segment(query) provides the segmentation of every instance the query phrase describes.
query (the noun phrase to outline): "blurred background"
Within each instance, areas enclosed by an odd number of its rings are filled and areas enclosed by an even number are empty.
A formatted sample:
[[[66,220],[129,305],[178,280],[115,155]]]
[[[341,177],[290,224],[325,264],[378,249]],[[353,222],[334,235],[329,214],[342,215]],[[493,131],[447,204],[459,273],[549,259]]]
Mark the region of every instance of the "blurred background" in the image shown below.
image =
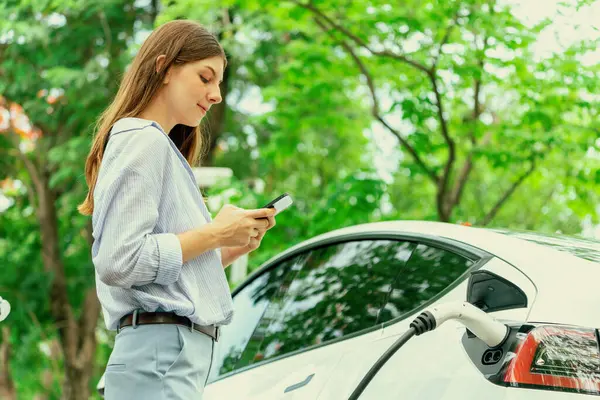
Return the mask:
[[[199,20],[220,38],[229,58],[222,86],[223,102],[206,118],[207,154],[195,174],[214,214],[227,202],[246,208],[259,207],[284,191],[293,195],[296,204],[278,217],[278,224],[264,239],[261,248],[227,272],[232,288],[248,273],[279,252],[316,234],[359,223],[397,219],[416,219],[600,237],[598,225],[600,170],[599,28],[600,4],[593,0],[402,0],[286,0],[266,2],[255,0],[21,0],[0,1],[0,295],[12,303],[12,314],[0,324],[0,399],[96,399],[95,388],[110,353],[115,333],[106,331],[97,301],[90,252],[90,219],[79,215],[75,207],[85,198],[84,162],[92,140],[95,119],[111,100],[132,57],[153,28],[171,19]]]

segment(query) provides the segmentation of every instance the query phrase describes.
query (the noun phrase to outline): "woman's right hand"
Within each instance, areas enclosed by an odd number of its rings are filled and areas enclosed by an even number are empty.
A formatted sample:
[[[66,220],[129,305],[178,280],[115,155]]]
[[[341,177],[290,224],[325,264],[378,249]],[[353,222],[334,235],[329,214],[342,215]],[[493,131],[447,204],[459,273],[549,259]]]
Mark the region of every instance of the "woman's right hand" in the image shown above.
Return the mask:
[[[275,210],[271,208],[266,208],[247,210],[230,205],[225,205],[218,213],[211,223],[213,226],[218,236],[220,247],[232,247],[248,245],[251,238],[258,236],[260,230],[264,230],[269,226],[269,222],[267,218],[275,214]]]

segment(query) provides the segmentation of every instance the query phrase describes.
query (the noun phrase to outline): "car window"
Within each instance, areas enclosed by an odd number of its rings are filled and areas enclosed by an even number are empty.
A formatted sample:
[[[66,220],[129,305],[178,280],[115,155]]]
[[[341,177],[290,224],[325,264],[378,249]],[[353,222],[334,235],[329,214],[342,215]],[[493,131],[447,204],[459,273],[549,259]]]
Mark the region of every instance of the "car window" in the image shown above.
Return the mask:
[[[314,250],[303,256],[302,267],[288,286],[282,287],[277,296],[272,298],[263,316],[248,343],[235,368],[239,368],[257,362],[339,338],[384,322],[393,316],[389,313],[380,313],[392,291],[392,286],[416,245],[411,243],[385,240],[364,240],[332,245]]]
[[[271,358],[333,340],[397,318],[421,305],[444,290],[473,265],[474,261],[445,250],[416,243],[392,240],[363,240],[340,243],[312,250],[285,261],[256,278],[234,296],[234,317],[231,324],[223,327],[221,339],[215,348],[211,380],[225,373]]]
[[[386,319],[397,318],[419,307],[443,291],[474,265],[475,261],[446,250],[419,243],[393,285],[393,289],[382,314],[386,314]]]
[[[221,336],[214,349],[213,362],[210,373],[209,381],[234,369],[241,355],[258,323],[263,316],[271,299],[284,287],[288,285],[303,264],[304,256],[299,256],[281,263],[276,267],[260,275],[237,293],[233,299],[234,315],[231,323],[222,327]]]

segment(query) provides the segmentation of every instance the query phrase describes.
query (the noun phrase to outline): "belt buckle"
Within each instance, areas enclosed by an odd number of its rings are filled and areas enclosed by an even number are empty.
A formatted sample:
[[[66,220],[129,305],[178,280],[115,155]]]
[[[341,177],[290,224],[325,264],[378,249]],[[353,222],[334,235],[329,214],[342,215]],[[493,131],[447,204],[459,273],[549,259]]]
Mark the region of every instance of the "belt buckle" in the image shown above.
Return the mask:
[[[133,313],[132,322],[132,328],[136,330],[139,325],[138,324],[138,317],[139,313],[138,309],[135,309]]]

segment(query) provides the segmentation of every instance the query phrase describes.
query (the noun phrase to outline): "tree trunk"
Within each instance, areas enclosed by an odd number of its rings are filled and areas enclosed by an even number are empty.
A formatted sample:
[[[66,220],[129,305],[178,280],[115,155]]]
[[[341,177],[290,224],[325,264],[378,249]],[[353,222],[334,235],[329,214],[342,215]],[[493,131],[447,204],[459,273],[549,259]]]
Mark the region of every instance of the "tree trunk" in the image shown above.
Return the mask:
[[[65,364],[65,380],[63,384],[63,388],[62,399],[67,400],[87,400],[90,396],[89,386],[93,371],[93,365],[94,357],[86,361],[81,367],[66,363]],[[94,339],[93,345],[95,354],[96,343]]]
[[[450,222],[450,216],[453,210],[448,208],[446,196],[439,184],[436,189],[437,190],[436,199],[437,215],[438,213],[438,220],[442,222]]]
[[[67,280],[63,261],[60,252],[60,241],[58,229],[58,220],[55,206],[56,196],[49,186],[48,176],[40,172],[37,190],[38,194],[38,216],[41,232],[42,256],[46,272],[51,275],[51,288],[50,309],[56,326],[58,330],[60,342],[64,357],[65,379],[63,385],[62,399],[69,400],[86,400],[89,396],[89,381],[91,377],[94,365],[96,346],[95,330],[100,311],[100,307],[96,294],[95,288],[90,288],[86,294],[79,321],[74,317],[73,310],[68,297]]]
[[[0,345],[0,398],[7,400],[17,400],[16,392],[9,364],[11,352],[10,337],[10,328],[7,326],[2,326],[2,341]]]

